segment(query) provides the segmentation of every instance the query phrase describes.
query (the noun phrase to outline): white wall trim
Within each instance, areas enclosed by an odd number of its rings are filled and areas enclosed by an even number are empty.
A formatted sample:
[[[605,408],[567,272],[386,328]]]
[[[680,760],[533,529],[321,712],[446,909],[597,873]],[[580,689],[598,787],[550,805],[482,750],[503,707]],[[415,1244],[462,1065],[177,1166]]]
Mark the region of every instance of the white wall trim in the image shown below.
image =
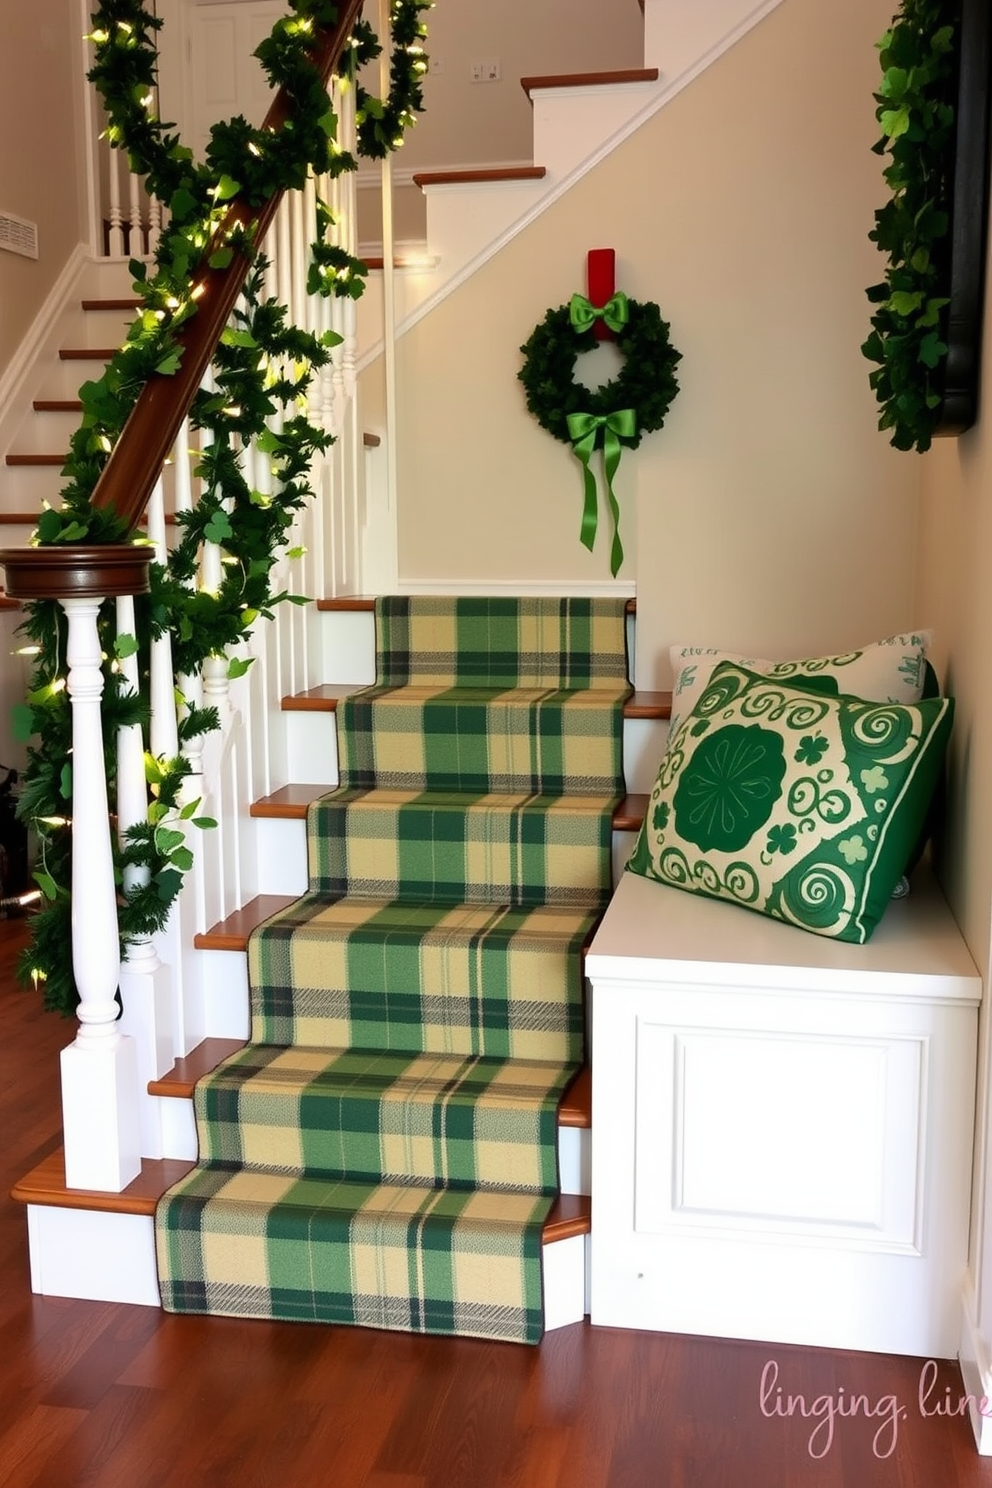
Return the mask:
[[[469,279],[517,235],[683,90],[780,4],[782,0],[761,0],[752,11],[684,71],[669,81],[662,78],[658,90],[644,106],[571,171],[555,184],[479,253],[397,324],[395,334],[397,339],[412,329],[437,306]],[[362,372],[382,354],[384,342],[380,339],[359,358],[358,371]]]
[[[51,358],[57,348],[58,334],[61,320],[71,303],[80,278],[91,258],[86,245],[79,243],[74,249],[20,344],[0,377],[0,453],[6,452],[10,441],[24,416],[27,401],[34,395],[30,385],[30,380],[40,362]]]

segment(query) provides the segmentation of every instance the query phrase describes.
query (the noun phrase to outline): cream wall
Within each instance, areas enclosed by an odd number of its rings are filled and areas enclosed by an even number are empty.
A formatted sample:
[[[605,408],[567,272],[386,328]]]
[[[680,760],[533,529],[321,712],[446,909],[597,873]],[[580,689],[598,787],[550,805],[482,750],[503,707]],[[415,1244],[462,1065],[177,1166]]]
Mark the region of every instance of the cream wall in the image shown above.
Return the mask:
[[[921,609],[936,627],[936,661],[956,702],[955,728],[951,739],[947,823],[940,854],[941,877],[949,900],[985,982],[986,996],[981,1019],[971,1268],[981,1364],[992,1360],[992,1146],[989,1129],[990,1072],[992,1068],[992,1022],[989,1007],[992,876],[992,698],[987,660],[992,653],[992,431],[989,427],[989,373],[992,368],[992,305],[987,287],[983,346],[984,388],[977,425],[958,439],[938,440],[922,462],[919,586]],[[987,264],[986,285],[992,283]]]
[[[400,582],[534,582],[595,586],[609,579],[606,541],[590,557],[578,543],[582,476],[572,453],[540,430],[524,408],[518,348],[547,307],[563,303],[583,282],[586,249],[607,244],[617,249],[619,286],[637,299],[658,301],[682,354],[681,389],[664,429],[624,457],[618,478],[627,561],[619,577],[637,584],[640,685],[666,685],[665,649],[674,640],[733,645],[784,655],[849,646],[914,624],[917,463],[892,451],[876,428],[876,412],[859,346],[869,327],[864,287],[880,274],[880,259],[866,237],[882,195],[871,94],[878,74],[874,43],[891,17],[891,0],[788,0],[400,341]]]
[[[0,138],[5,142],[0,157],[0,209],[38,224],[40,258],[36,261],[0,250],[0,372],[8,364],[76,245],[85,237],[85,213],[77,123],[81,84],[78,39],[83,29],[79,0],[31,0],[31,5],[4,0],[0,38]]]

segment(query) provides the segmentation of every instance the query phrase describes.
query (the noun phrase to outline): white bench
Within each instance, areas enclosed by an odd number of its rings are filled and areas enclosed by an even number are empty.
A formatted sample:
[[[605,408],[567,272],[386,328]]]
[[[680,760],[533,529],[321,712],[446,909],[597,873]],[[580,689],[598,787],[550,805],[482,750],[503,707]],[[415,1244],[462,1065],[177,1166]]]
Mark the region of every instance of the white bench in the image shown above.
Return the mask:
[[[594,1324],[946,1357],[957,1354],[968,1235],[980,979],[952,917],[928,873],[922,869],[909,899],[893,902],[866,947],[843,944],[625,873],[587,956],[593,1023],[593,1210],[590,1312]]]

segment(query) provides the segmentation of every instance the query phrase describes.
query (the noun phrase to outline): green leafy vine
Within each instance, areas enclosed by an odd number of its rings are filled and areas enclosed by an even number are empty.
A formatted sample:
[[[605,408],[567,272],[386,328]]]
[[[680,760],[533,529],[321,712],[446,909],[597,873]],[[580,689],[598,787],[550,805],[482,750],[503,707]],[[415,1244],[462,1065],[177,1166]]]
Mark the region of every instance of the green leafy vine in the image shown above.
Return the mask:
[[[214,125],[202,163],[155,114],[156,34],[162,23],[138,0],[105,0],[93,17],[94,64],[89,76],[104,100],[110,144],[129,153],[131,166],[169,213],[153,265],[132,259],[131,272],[142,307],[103,375],[79,390],[84,412],[65,466],[61,508],[43,511],[33,540],[40,545],[126,541],[122,521],[90,502],[100,474],[149,375],[176,372],[183,352],[175,332],[197,311],[193,286],[208,267],[224,268],[237,248],[251,264],[242,299],[215,353],[211,388],[197,393],[189,418],[205,435],[196,470],[202,490],[194,510],[177,515],[179,538],[166,564],[151,564],[151,593],[136,602],[136,637],[116,637],[111,605],[104,606],[99,625],[106,659],[103,715],[108,792],[114,812],[117,729],[148,723],[149,640],[169,630],[177,678],[195,674],[208,657],[228,656],[277,602],[300,597],[272,592],[271,573],[296,512],[311,498],[311,464],[333,441],[306,417],[306,390],[340,338],[329,332],[318,338],[290,324],[287,309],[264,293],[265,258],[240,227],[221,228],[234,198],[257,207],[281,189],[300,189],[310,172],[335,176],[357,164],[337,142],[337,120],[310,54],[317,27],[333,25],[338,9],[330,0],[295,0],[256,52],[273,88],[282,87],[291,99],[290,123],[279,131],[256,129],[241,117]],[[22,630],[35,661],[28,700],[16,710],[15,728],[29,749],[18,813],[35,829],[38,845],[37,882],[44,897],[19,969],[24,980],[43,983],[45,1005],[71,1015],[78,999],[71,963],[71,718],[66,691],[66,619],[56,602],[29,604]],[[213,825],[183,793],[189,764],[181,754],[173,760],[147,757],[148,821],[131,831],[116,859],[119,928],[123,947],[163,926],[193,859],[185,837],[186,825]],[[356,88],[358,153],[379,156],[396,147],[422,105],[426,0],[391,0],[392,61],[388,96],[377,100],[356,84],[359,70],[380,53],[379,41],[365,22],[356,26],[341,69]],[[334,216],[318,201],[308,285],[311,293],[358,297],[364,286],[365,265],[327,240]],[[180,710],[179,745],[217,726],[215,710],[184,705]],[[199,552],[205,540],[221,548],[221,580],[213,590],[197,583]],[[249,486],[241,453],[250,444],[268,458],[272,475],[264,492]],[[125,654],[138,653],[142,686],[133,694],[119,665]],[[229,660],[229,675],[242,675],[251,661],[236,655]]]
[[[884,134],[873,150],[891,157],[883,173],[891,197],[875,215],[875,228],[868,236],[889,259],[884,281],[867,289],[868,300],[876,307],[871,320],[872,330],[861,349],[876,366],[869,379],[880,406],[879,429],[892,431],[890,443],[899,450],[927,451],[936,428],[942,401],[942,368],[948,349],[942,335],[942,313],[949,302],[946,293],[950,221],[949,211],[957,71],[954,49],[956,7],[947,0],[906,0],[879,44],[882,77],[875,114]]]

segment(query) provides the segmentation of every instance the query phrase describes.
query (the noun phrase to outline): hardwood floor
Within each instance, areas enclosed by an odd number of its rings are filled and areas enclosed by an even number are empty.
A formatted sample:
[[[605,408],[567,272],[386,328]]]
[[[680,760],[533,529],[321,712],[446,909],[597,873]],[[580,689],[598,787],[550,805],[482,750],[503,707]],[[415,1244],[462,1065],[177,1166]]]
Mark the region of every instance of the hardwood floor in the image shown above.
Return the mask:
[[[24,926],[0,921],[0,1119],[3,1204],[0,1208],[0,1484],[7,1488],[303,1488],[712,1488],[972,1488],[992,1484],[992,1459],[979,1459],[965,1419],[920,1411],[921,1360],[574,1326],[549,1335],[538,1349],[338,1328],[168,1316],[151,1309],[32,1296],[29,1288],[24,1209],[5,1197],[12,1181],[58,1145],[57,1051],[72,1037],[72,1025],[40,1011],[40,999],[15,987],[10,972]],[[956,1366],[936,1365],[927,1412],[962,1394]],[[851,1401],[859,1393],[866,1398],[852,1417]]]

